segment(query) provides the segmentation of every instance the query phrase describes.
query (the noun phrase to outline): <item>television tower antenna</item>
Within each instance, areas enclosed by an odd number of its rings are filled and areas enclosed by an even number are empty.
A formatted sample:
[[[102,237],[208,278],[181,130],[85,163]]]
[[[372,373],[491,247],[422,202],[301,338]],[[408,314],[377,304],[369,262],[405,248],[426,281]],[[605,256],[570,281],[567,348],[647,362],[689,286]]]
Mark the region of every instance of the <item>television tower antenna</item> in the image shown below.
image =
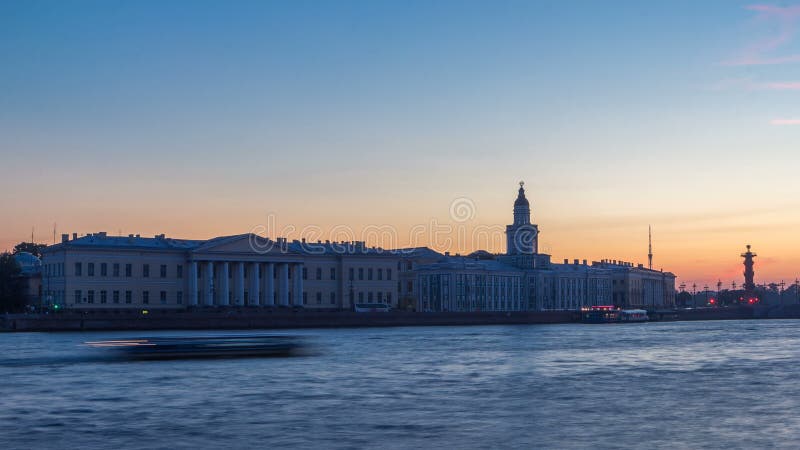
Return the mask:
[[[652,236],[651,227],[649,224],[648,229],[648,266],[651,271],[652,269],[652,261],[653,257],[652,248]]]

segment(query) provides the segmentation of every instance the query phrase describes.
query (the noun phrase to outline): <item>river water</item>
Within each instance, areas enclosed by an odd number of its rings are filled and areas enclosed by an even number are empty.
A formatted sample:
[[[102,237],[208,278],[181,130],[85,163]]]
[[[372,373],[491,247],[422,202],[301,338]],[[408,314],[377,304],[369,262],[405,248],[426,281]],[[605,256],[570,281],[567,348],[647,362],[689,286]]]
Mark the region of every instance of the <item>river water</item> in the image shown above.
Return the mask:
[[[599,325],[559,325],[301,330],[280,332],[304,336],[316,349],[312,356],[261,359],[124,362],[103,359],[99,350],[80,345],[86,341],[142,335],[128,332],[0,334],[0,445],[4,448],[325,448],[587,448],[735,448],[798,447],[800,439],[800,320],[722,321]],[[187,332],[156,332],[147,335],[195,335]]]

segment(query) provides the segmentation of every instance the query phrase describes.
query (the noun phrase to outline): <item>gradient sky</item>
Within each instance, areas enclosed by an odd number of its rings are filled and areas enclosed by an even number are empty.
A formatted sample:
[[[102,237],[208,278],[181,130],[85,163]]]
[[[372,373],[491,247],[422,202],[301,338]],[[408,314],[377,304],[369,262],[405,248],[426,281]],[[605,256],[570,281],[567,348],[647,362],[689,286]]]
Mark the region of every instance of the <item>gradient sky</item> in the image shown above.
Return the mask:
[[[800,42],[800,2],[756,3],[732,1],[527,1],[523,2],[241,1],[4,1],[0,10],[0,250],[29,239],[33,226],[37,241],[51,242],[54,222],[61,233],[101,231],[196,238],[247,232],[276,216],[277,226],[317,226],[325,234],[336,226],[394,225],[404,246],[414,225],[451,224],[450,205],[460,197],[476,207],[463,227],[509,223],[518,180],[525,180],[535,220],[541,227],[540,247],[558,260],[568,258],[646,261],[648,223],[654,228],[655,267],[673,271],[686,283],[741,282],[740,251],[750,242],[758,253],[757,282],[800,277]],[[457,252],[487,246],[467,243]]]

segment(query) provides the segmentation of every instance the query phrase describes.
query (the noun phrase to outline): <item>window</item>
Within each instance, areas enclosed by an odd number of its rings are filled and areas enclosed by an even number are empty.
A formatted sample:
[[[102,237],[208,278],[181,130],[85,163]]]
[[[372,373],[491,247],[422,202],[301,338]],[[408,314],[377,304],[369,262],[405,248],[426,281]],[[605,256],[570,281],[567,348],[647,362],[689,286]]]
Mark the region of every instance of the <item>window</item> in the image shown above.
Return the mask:
[[[335,292],[331,292],[330,295],[330,303],[331,305],[335,305],[336,303],[336,294]]]
[[[372,292],[368,292],[368,302],[372,302],[373,300],[373,294]]]
[[[107,291],[103,290],[101,291],[100,292],[100,303],[102,304],[106,304],[107,302]]]
[[[321,305],[322,303],[322,294],[321,292],[317,292],[316,295],[316,301],[317,305]]]
[[[317,268],[316,271],[316,278],[317,280],[321,280],[322,278],[322,270],[321,268]]]
[[[176,277],[179,278],[183,278],[183,265],[179,264],[176,267]]]
[[[161,265],[160,266],[160,277],[162,278],[166,278],[167,276],[167,265],[163,264]]]
[[[101,263],[100,268],[100,275],[103,276],[107,276],[107,263]]]
[[[116,290],[114,290],[112,296],[112,300],[114,304],[119,304],[120,302],[120,291]]]
[[[303,292],[302,295],[302,302],[303,304],[307,304],[307,292]]]
[[[178,291],[176,295],[176,303],[178,304],[182,304],[183,302],[183,291]]]
[[[143,264],[142,272],[142,276],[146,278],[147,277],[149,277],[150,272],[150,268],[149,264]]]
[[[125,292],[125,303],[127,304],[131,304],[132,302],[132,291],[129,290]]]
[[[330,278],[331,280],[335,280],[336,278],[336,268],[331,268],[330,271]]]
[[[167,292],[165,291],[160,291],[160,303],[162,304],[166,304],[167,302]]]
[[[94,302],[94,290],[89,290],[87,293],[88,302],[89,304],[93,304]]]
[[[91,263],[91,262],[87,264],[87,276],[94,276],[95,274],[95,268],[94,263]]]
[[[113,276],[115,277],[119,277],[120,275],[120,267],[119,263],[114,263],[113,266]]]
[[[82,276],[82,263],[78,262],[76,262],[74,267],[75,271],[75,276]]]
[[[407,287],[406,291],[407,293],[411,293],[413,289],[413,285],[412,281],[409,281],[408,280],[406,288]]]
[[[77,304],[81,303],[82,299],[82,291],[80,290],[75,290],[74,293],[74,303]]]
[[[302,270],[302,279],[305,280],[308,278],[308,272],[306,267],[303,267]]]
[[[368,274],[368,280],[372,280],[373,278],[373,269],[371,268],[369,268],[367,272]]]
[[[387,303],[391,304],[392,299],[392,295],[391,292],[387,292],[386,295],[386,299]]]
[[[126,264],[125,267],[125,276],[127,277],[131,277],[132,275],[132,264]]]
[[[354,280],[354,268],[349,268],[349,280],[352,281]]]
[[[406,265],[406,269],[407,271],[411,271],[413,266],[411,261],[407,261]]]
[[[143,291],[142,294],[142,304],[149,304],[149,291]]]
[[[377,270],[377,278],[378,280],[382,280],[383,278],[383,269],[379,268]]]
[[[391,268],[387,268],[386,271],[386,279],[388,280],[392,280],[392,270]]]
[[[363,302],[364,298],[364,294],[363,292],[359,292],[358,294],[358,298],[359,302]]]
[[[364,278],[364,272],[363,268],[359,268],[358,270],[359,276],[359,280],[363,280]]]

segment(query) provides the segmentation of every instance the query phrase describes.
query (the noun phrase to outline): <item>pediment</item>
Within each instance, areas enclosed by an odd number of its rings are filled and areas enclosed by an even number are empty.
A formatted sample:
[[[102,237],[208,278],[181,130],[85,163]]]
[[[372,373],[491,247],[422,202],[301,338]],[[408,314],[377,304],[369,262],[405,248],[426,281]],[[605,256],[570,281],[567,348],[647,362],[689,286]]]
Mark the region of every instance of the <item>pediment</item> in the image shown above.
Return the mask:
[[[287,250],[282,250],[280,245],[277,241],[268,239],[254,234],[241,234],[243,235],[228,236],[215,238],[208,241],[194,250],[194,253],[215,254],[236,254],[259,255],[291,255],[295,254]]]

